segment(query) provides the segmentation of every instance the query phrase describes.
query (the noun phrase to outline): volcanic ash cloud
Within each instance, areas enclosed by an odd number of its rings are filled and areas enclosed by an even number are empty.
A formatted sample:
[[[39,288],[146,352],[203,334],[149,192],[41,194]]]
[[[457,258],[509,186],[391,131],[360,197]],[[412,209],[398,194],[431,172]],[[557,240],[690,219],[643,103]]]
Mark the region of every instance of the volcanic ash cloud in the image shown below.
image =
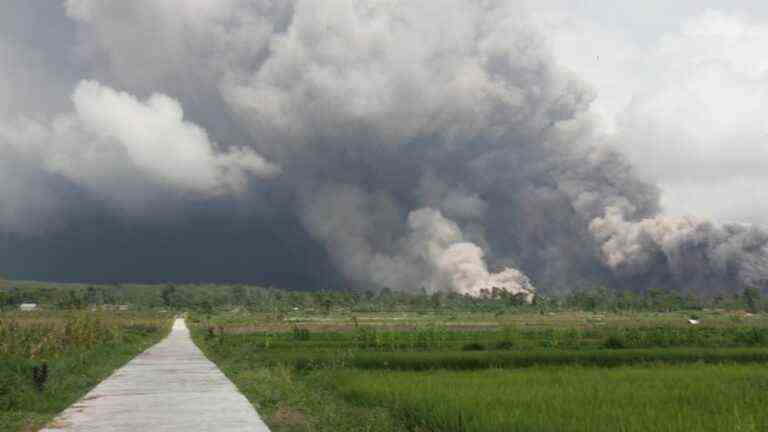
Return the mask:
[[[180,195],[195,203],[188,207],[203,214],[189,232],[231,224],[229,207],[212,197],[231,196],[245,215],[260,214],[264,226],[294,224],[287,230],[326,255],[346,285],[359,289],[450,291],[475,295],[495,287],[530,297],[534,285],[544,291],[563,291],[600,285],[643,290],[661,281],[677,288],[758,286],[766,279],[765,234],[756,228],[711,223],[695,217],[673,218],[660,214],[659,188],[637,176],[629,162],[596,129],[590,106],[597,94],[587,83],[560,65],[517,1],[435,1],[199,0],[135,1],[67,0],[66,12],[76,27],[79,61],[93,79],[72,83],[71,112],[53,117],[4,114],[0,118],[0,151],[8,160],[23,161],[24,171],[1,195],[0,218],[41,208],[30,203],[49,196],[47,175],[60,176],[78,190],[151,222],[158,210],[177,207]],[[244,237],[242,241],[268,256],[274,246]],[[290,261],[279,265],[313,279],[312,270]],[[25,187],[43,191],[25,198],[26,206],[14,201]]]
[[[603,262],[620,276],[632,276],[654,273],[663,274],[668,272],[682,284],[697,282],[704,285],[697,288],[707,288],[707,284],[737,284],[743,287],[764,287],[768,282],[768,232],[753,226],[736,224],[717,225],[705,219],[689,216],[658,216],[633,222],[626,220],[618,208],[608,207],[605,215],[592,221],[590,228],[601,248]]]
[[[505,268],[497,273],[490,273],[484,260],[484,251],[475,244],[464,240],[461,231],[457,225],[443,216],[439,211],[429,208],[413,211],[409,216],[409,224],[412,230],[408,251],[426,262],[430,270],[429,286],[434,291],[455,292],[477,296],[486,291],[491,292],[494,288],[506,291],[511,294],[522,294],[527,301],[531,301],[535,289],[526,275],[516,269]]]

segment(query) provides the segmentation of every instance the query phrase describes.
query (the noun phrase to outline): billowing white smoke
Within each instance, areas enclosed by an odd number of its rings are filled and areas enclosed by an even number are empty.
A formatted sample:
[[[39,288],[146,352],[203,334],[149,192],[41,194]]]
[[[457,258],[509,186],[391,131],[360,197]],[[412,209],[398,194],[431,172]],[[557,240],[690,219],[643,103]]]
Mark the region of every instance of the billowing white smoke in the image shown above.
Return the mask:
[[[695,214],[715,220],[739,221],[768,224],[768,173],[763,164],[767,156],[764,107],[768,105],[768,66],[762,53],[768,42],[768,20],[753,8],[741,11],[723,2],[717,9],[701,8],[702,2],[674,2],[678,12],[688,9],[690,17],[679,16],[679,25],[668,27],[661,36],[639,42],[634,31],[612,22],[588,20],[581,7],[552,8],[552,2],[535,1],[542,13],[537,21],[546,25],[542,30],[552,42],[553,52],[560,62],[594,84],[600,94],[590,109],[605,118],[599,125],[611,133],[616,146],[625,153],[640,174],[658,183],[662,188],[665,213],[680,215]],[[668,11],[668,7],[646,7],[647,2],[632,2],[633,7],[648,9],[642,18],[653,22],[653,9],[660,15]],[[623,9],[621,16],[630,18],[633,13]],[[610,53],[596,58],[595,53]]]
[[[462,233],[457,225],[443,216],[440,211],[430,208],[423,208],[410,213],[408,219],[412,233],[407,242],[408,246],[407,252],[420,258],[427,264],[431,274],[429,285],[432,291],[458,292],[477,296],[485,291],[490,292],[495,288],[506,291],[511,294],[523,294],[528,302],[532,300],[535,289],[526,276],[518,270],[506,268],[497,273],[490,273],[484,260],[484,251],[472,242],[464,241]]]
[[[514,294],[523,294],[527,302],[532,300],[535,289],[527,277],[517,270],[506,268],[498,273],[490,273],[484,260],[482,249],[465,238],[459,226],[436,209],[427,207],[411,211],[407,217],[408,230],[403,236],[384,244],[376,238],[376,225],[387,223],[388,219],[397,217],[387,196],[369,196],[359,189],[347,186],[336,186],[313,192],[307,208],[303,212],[305,224],[313,235],[322,241],[347,277],[369,287],[402,290],[424,289],[429,292],[455,292],[479,296],[484,289],[490,292],[495,288]]]
[[[684,280],[697,273],[707,277],[716,277],[721,281],[732,279],[743,286],[764,287],[768,281],[768,233],[755,227],[735,224],[718,226],[704,219],[688,216],[658,216],[633,222],[627,221],[619,208],[608,207],[605,215],[592,221],[589,228],[601,247],[603,262],[619,275],[640,275],[654,271],[667,270],[675,277]],[[663,259],[660,265],[659,258]]]
[[[223,150],[210,140],[205,130],[194,124],[184,120],[184,113],[178,101],[162,94],[155,94],[143,102],[128,93],[120,92],[94,81],[81,81],[72,93],[73,112],[57,116],[47,123],[21,118],[0,127],[0,141],[28,161],[33,161],[53,174],[62,175],[129,210],[144,212],[149,191],[144,187],[151,184],[164,188],[206,194],[213,194],[242,190],[249,175],[268,179],[279,173],[279,169],[249,148],[235,147]]]
[[[700,247],[708,238],[713,226],[703,220],[692,217],[666,217],[662,216],[644,219],[638,222],[627,221],[619,208],[608,207],[604,217],[597,218],[590,223],[590,230],[601,245],[603,261],[612,269],[620,273],[633,274],[645,272],[652,266],[657,254],[663,253],[672,264],[682,249]]]
[[[92,141],[87,148],[78,148],[64,156],[72,159],[62,161],[61,171],[74,175],[86,165],[89,158],[120,155],[155,179],[177,186],[203,192],[215,192],[221,189],[243,189],[247,174],[266,178],[274,176],[279,170],[250,149],[237,146],[220,153],[202,128],[184,120],[182,109],[179,102],[163,94],[154,94],[143,103],[125,92],[119,92],[92,81],[83,81],[76,88],[72,97],[75,109],[75,115],[59,121],[73,124],[67,126],[81,129]]]
[[[496,289],[512,294],[522,294],[526,301],[532,302],[535,289],[527,276],[518,270],[507,267],[496,273],[489,273],[483,258],[483,250],[475,244],[467,242],[460,242],[452,245],[441,254],[436,264],[436,271],[431,281],[433,287],[445,287],[444,291],[450,291],[469,294],[475,296],[491,293]]]
[[[132,1],[66,0],[66,11],[79,28],[79,52],[94,80],[77,83],[71,113],[56,116],[0,114],[0,149],[5,157],[48,174],[60,176],[101,199],[142,214],[174,203],[167,196],[208,197],[247,191],[253,208],[266,207],[295,221],[324,248],[345,279],[356,287],[459,292],[475,295],[495,287],[530,297],[534,288],[522,269],[542,288],[561,290],[615,281],[600,262],[626,280],[658,270],[662,259],[667,271],[682,278],[708,266],[712,277],[755,284],[764,279],[764,234],[739,226],[715,226],[694,218],[659,218],[659,190],[638,178],[620,154],[599,143],[588,108],[596,93],[557,64],[515,0],[466,1],[352,0],[138,0]],[[0,216],[38,207],[0,205]],[[16,183],[0,199],[19,195]]]

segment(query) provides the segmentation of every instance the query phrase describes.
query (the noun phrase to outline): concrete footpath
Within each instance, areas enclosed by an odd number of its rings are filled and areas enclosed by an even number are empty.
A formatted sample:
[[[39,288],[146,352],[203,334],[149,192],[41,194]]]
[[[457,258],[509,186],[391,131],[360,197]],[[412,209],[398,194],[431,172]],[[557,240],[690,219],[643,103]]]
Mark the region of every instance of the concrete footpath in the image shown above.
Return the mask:
[[[246,431],[269,432],[267,427],[247,400],[213,363],[209,361],[193,343],[183,319],[177,319],[169,336],[132,360],[96,387],[83,398],[59,415],[44,431],[117,431],[144,432],[167,431]]]

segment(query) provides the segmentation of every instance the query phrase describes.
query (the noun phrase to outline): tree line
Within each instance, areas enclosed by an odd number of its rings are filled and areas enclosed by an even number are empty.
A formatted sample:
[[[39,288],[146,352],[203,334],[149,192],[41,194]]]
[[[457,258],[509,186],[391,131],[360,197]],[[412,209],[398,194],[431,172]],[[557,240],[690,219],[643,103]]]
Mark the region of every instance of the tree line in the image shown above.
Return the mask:
[[[560,294],[539,294],[530,305],[523,296],[515,295],[499,289],[484,291],[478,298],[456,293],[402,292],[385,289],[378,291],[341,290],[335,291],[302,291],[238,284],[113,284],[109,285],[63,284],[40,282],[6,282],[0,283],[0,308],[7,310],[17,308],[20,303],[36,303],[50,309],[83,309],[126,305],[133,309],[191,310],[207,312],[237,308],[257,312],[285,312],[299,310],[320,313],[329,313],[336,310],[363,312],[422,311],[458,311],[499,312],[509,310],[548,311],[571,310],[600,311],[666,311],[699,310],[705,308],[738,309],[755,313],[768,309],[768,305],[759,290],[751,288],[730,294],[705,297],[693,292],[684,293],[672,290],[654,289],[643,292],[609,290],[605,287],[597,287]]]

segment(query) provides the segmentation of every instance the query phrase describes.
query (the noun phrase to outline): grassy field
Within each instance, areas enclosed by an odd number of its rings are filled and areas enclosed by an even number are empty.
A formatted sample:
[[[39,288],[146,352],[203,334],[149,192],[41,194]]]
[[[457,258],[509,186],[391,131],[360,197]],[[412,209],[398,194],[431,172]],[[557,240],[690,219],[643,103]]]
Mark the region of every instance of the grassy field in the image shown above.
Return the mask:
[[[622,367],[610,369],[567,367],[514,370],[403,372],[375,372],[348,370],[333,373],[326,381],[333,382],[341,395],[369,406],[388,407],[411,430],[452,432],[527,431],[763,431],[768,429],[768,413],[764,408],[768,400],[768,368],[764,365],[691,365],[687,366]]]
[[[428,314],[304,315],[300,313],[283,315],[235,313],[193,317],[193,337],[206,353],[238,386],[277,432],[326,431],[517,431],[766,430],[768,416],[761,414],[768,382],[768,325],[767,315],[705,311],[699,313],[700,325],[690,325],[684,313],[600,314],[573,312],[558,314]]]
[[[299,325],[314,332],[339,332],[352,331],[361,326],[387,330],[413,330],[426,325],[437,325],[454,330],[477,330],[482,331],[510,327],[521,329],[545,329],[586,330],[598,328],[635,328],[663,326],[690,327],[688,320],[693,314],[705,327],[730,327],[744,325],[752,327],[768,327],[768,313],[750,314],[743,311],[730,311],[713,309],[690,312],[633,312],[609,313],[578,311],[569,311],[538,313],[529,311],[500,313],[454,311],[357,313],[353,312],[324,314],[304,312],[300,310],[277,313],[253,313],[245,312],[219,313],[211,315],[196,314],[192,317],[215,327],[222,326],[228,333],[249,333],[261,331],[289,332],[294,326]]]
[[[0,431],[35,430],[86,393],[91,388],[106,377],[115,369],[162,338],[169,331],[171,320],[169,315],[131,313],[45,312],[21,313],[15,312],[0,314]]]
[[[768,349],[768,299],[748,291],[709,298],[661,290],[636,293],[593,289],[542,297],[530,305],[493,292],[477,298],[448,293],[363,292],[351,291],[307,292],[245,285],[175,284],[138,285],[132,284],[91,285],[11,281],[0,293],[0,310],[16,310],[22,302],[40,303],[49,312],[0,314],[0,428],[6,430],[33,429],[76,399],[106,375],[166,333],[162,315],[92,311],[120,310],[188,313],[194,340],[246,395],[275,432],[295,432],[520,430],[545,432],[601,430],[768,430],[760,410]],[[35,384],[33,369],[48,364],[48,377],[40,388]]]

